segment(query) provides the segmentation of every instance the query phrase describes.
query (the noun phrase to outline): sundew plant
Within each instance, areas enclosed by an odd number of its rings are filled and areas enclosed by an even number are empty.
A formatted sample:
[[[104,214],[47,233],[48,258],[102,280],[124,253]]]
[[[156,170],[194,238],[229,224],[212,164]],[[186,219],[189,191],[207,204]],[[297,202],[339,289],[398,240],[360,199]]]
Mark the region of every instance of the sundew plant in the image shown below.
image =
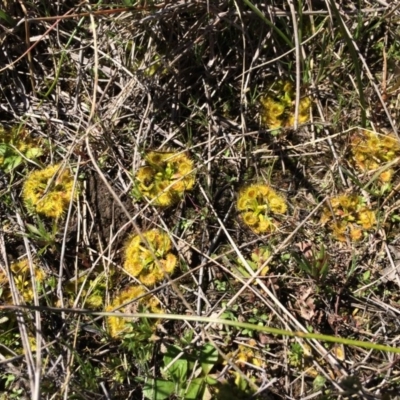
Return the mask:
[[[166,274],[172,274],[177,265],[177,257],[171,251],[172,245],[168,234],[158,229],[154,229],[134,236],[127,241],[125,252],[124,270],[133,277],[137,277],[140,282],[147,286],[152,286],[156,283],[164,279]]]
[[[367,205],[364,198],[355,194],[344,194],[331,198],[330,200],[331,207],[325,207],[322,214],[321,219],[321,224],[327,224],[333,235],[338,241],[346,241],[346,237],[354,241],[360,241],[363,237],[363,232],[373,229],[377,222],[376,212]]]
[[[400,255],[400,106],[400,9],[397,1],[380,0],[310,1],[301,0],[69,1],[0,1],[0,399],[123,399],[176,400],[311,399],[330,400],[353,398],[398,400],[400,368],[394,353],[400,353],[400,306],[398,266]]]
[[[351,142],[351,151],[353,160],[358,169],[366,173],[378,173],[381,183],[390,183],[395,172],[395,168],[399,163],[395,161],[400,157],[400,141],[394,134],[380,134],[367,130],[360,130],[356,133],[352,135]]]
[[[44,152],[45,145],[42,139],[33,137],[26,128],[15,126],[8,129],[0,126],[0,169],[2,169],[6,172],[10,172],[26,161],[34,160],[41,156]]]
[[[287,210],[287,205],[285,199],[269,186],[265,184],[254,184],[242,189],[239,193],[237,203],[237,209],[241,216],[243,222],[255,233],[259,234],[268,232],[272,232],[277,229],[278,223],[276,217],[281,214],[285,214]]]
[[[195,183],[194,163],[185,153],[152,151],[145,156],[147,166],[139,168],[135,176],[133,195],[136,199],[146,198],[157,206],[170,206],[177,203],[184,195],[186,191],[191,190]]]
[[[150,295],[142,296],[146,293],[143,287],[132,285],[134,286],[129,286],[116,293],[114,298],[111,303],[107,306],[106,311],[109,311],[118,308],[118,312],[126,313],[147,310],[153,313],[162,313],[162,308],[159,301],[155,296]],[[121,338],[128,333],[132,332],[133,328],[129,322],[132,322],[131,318],[122,318],[117,315],[114,317],[108,317],[107,321],[108,331],[111,337],[116,338]],[[156,328],[154,324],[154,330]]]
[[[261,121],[271,129],[275,129],[283,127],[289,128],[294,126],[295,120],[295,113],[294,102],[295,96],[294,87],[291,82],[279,80],[273,83],[267,92],[260,98],[261,108]],[[299,106],[298,123],[301,124],[307,122],[310,118],[310,111],[312,102],[309,96],[304,96],[300,99]]]
[[[28,211],[39,214],[49,218],[60,219],[66,211],[69,205],[77,196],[77,191],[74,187],[74,179],[68,168],[60,164],[56,164],[43,169],[34,171],[29,174],[24,182],[22,196]]]

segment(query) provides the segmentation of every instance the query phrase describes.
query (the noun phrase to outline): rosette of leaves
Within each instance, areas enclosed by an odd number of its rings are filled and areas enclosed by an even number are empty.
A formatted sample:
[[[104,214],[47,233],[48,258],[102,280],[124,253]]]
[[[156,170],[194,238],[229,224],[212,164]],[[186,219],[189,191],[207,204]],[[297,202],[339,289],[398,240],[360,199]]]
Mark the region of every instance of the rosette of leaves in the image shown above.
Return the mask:
[[[69,206],[70,202],[76,199],[77,193],[74,189],[74,179],[69,170],[59,164],[45,167],[43,170],[37,170],[30,173],[27,177],[23,185],[22,195],[25,205],[29,212],[43,215],[50,218],[58,219],[62,217]]]
[[[173,398],[185,400],[204,399],[223,399],[219,396],[212,396],[219,383],[217,379],[217,374],[211,373],[213,368],[217,364],[219,359],[217,349],[210,344],[206,344],[191,351],[187,348],[182,348],[175,345],[167,345],[165,349],[165,354],[163,357],[163,368],[160,369],[162,377],[154,379],[150,378],[144,379],[138,378],[139,381],[143,381],[143,394],[144,398],[154,400],[154,399],[165,400]]]
[[[63,288],[64,298],[66,298],[70,307],[77,307],[77,297],[78,293],[80,302],[78,304],[84,308],[93,309],[102,309],[104,306],[104,302],[107,292],[112,285],[112,279],[115,273],[114,268],[108,268],[106,273],[99,264],[99,267],[94,269],[89,275],[85,274],[67,282]]]
[[[359,130],[356,134],[352,136],[350,144],[351,148],[352,157],[355,164],[361,171],[365,172],[383,170],[379,175],[379,180],[383,183],[389,183],[394,175],[394,169],[389,165],[393,162],[400,156],[400,143],[397,137],[391,134],[386,135],[380,134],[367,130]],[[388,168],[384,168],[386,164]]]
[[[126,313],[143,312],[145,311],[155,313],[162,313],[162,308],[158,299],[152,295],[143,296],[145,293],[145,288],[138,286],[131,286],[119,292],[114,298],[111,304],[106,307],[106,311],[111,311],[127,303],[130,303],[113,312],[117,313]],[[128,322],[132,322],[132,318],[124,318],[116,316],[111,316],[107,318],[107,325],[110,336],[116,338],[124,334],[132,332],[133,326]],[[151,320],[155,327],[157,320]],[[139,297],[141,298],[135,302],[133,301]]]
[[[151,151],[146,156],[146,166],[139,168],[135,176],[134,183],[133,196],[139,200],[146,198],[154,205],[166,207],[177,203],[184,196],[185,192],[191,190],[195,183],[195,174],[193,170],[193,162],[185,153]]]
[[[136,68],[143,73],[145,77],[150,78],[158,74],[161,76],[165,75],[168,71],[166,68],[163,68],[163,62],[162,57],[158,54],[154,54],[151,58],[151,59],[146,62],[144,59],[139,61],[135,63]]]
[[[253,184],[242,189],[239,194],[237,202],[237,208],[244,223],[255,233],[259,234],[269,232],[276,230],[277,222],[274,217],[274,214],[284,214],[287,210],[287,205],[284,197],[276,193],[269,185],[263,184]]]
[[[131,275],[137,278],[143,285],[152,286],[156,283],[164,279],[165,274],[172,274],[177,264],[177,257],[171,253],[171,241],[168,234],[158,229],[154,229],[142,233],[141,235],[136,235],[129,239],[126,246],[125,254],[124,269]]]
[[[32,286],[31,270],[28,258],[24,258],[16,262],[11,263],[10,267],[14,280],[15,285],[18,291],[26,303],[32,303],[34,296],[34,292]],[[9,283],[7,275],[4,271],[0,270],[0,287],[2,290],[0,298],[1,297],[5,303],[12,303],[12,297]],[[38,290],[46,278],[45,272],[33,261],[32,268],[34,275],[34,280],[37,285]]]
[[[0,168],[6,172],[10,172],[13,170],[26,160],[34,160],[43,154],[44,143],[40,139],[32,137],[29,133],[27,129],[16,126],[10,129],[6,129],[0,125]]]
[[[282,127],[293,127],[295,120],[295,93],[293,85],[291,82],[287,81],[277,80],[260,100],[262,108],[261,113],[261,121],[271,129],[276,129]],[[298,123],[301,124],[307,122],[310,116],[310,110],[312,102],[310,97],[306,96],[300,99],[299,108]]]
[[[228,359],[232,358],[232,361],[237,365],[244,368],[248,364],[250,364],[260,368],[265,366],[265,361],[260,352],[256,350],[257,344],[254,339],[249,339],[248,344],[239,344],[237,352],[233,353],[228,353],[227,356]]]
[[[363,236],[363,232],[372,229],[376,224],[376,212],[367,206],[364,198],[355,194],[344,194],[335,197],[330,200],[331,207],[325,207],[323,210],[320,222],[323,224],[327,224],[333,235],[339,241],[345,242],[348,236],[353,241],[359,241]]]
[[[250,339],[247,344],[239,344],[237,352],[227,354],[227,358],[231,360],[231,362],[235,364],[244,372],[248,379],[254,380],[251,371],[251,366],[261,369],[266,367],[265,359],[260,352],[256,350],[257,344],[254,339]],[[243,373],[239,373],[238,371],[231,371],[235,378],[234,382],[237,387],[244,391],[249,390],[248,384],[247,380],[243,377]]]
[[[263,277],[267,275],[269,271],[269,265],[264,263],[269,259],[272,253],[269,248],[264,246],[260,246],[253,251],[250,256],[250,259],[246,259],[247,263],[254,272],[258,271],[260,269],[259,276]],[[251,275],[244,264],[240,259],[236,259],[235,262],[230,262],[228,258],[223,258],[229,266],[236,277],[248,279]]]

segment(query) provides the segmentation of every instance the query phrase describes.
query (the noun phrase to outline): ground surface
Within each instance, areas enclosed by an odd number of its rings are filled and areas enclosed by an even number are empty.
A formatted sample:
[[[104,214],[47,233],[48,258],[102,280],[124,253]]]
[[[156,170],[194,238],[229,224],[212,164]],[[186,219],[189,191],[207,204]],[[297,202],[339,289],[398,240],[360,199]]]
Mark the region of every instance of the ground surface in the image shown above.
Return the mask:
[[[183,398],[335,399],[340,398],[396,399],[400,390],[398,356],[392,352],[317,340],[307,340],[235,326],[204,323],[188,317],[214,317],[295,332],[317,333],[395,347],[399,345],[399,220],[399,181],[398,100],[400,48],[400,10],[396,2],[372,1],[299,1],[190,1],[53,2],[24,0],[0,4],[0,162],[0,263],[1,269],[0,382],[1,398],[96,399]],[[176,151],[192,159],[194,184],[170,207],[156,207],[150,198],[137,196],[135,176],[151,151]],[[156,228],[168,233],[176,266],[153,285],[142,285],[139,276],[125,271],[127,240]],[[60,217],[39,215],[23,196],[28,174],[59,163],[71,179],[75,194],[68,197],[60,172],[44,183],[39,196],[44,198],[54,185],[70,200]],[[284,200],[286,209],[275,213],[271,204],[260,214],[272,219],[273,228],[261,233],[247,226],[237,202],[247,185],[265,183]],[[154,310],[145,296],[122,309],[125,313],[158,311],[169,315],[162,319],[133,319],[117,337],[111,333],[113,321],[101,312],[115,312],[120,294],[141,284],[132,300],[150,290],[159,302]],[[269,95],[279,105],[286,93],[278,88],[289,81],[293,89],[283,118],[272,106],[262,107]],[[163,260],[161,251],[152,249],[147,257]],[[302,111],[303,98],[312,105]],[[167,317],[180,314],[180,321]]]

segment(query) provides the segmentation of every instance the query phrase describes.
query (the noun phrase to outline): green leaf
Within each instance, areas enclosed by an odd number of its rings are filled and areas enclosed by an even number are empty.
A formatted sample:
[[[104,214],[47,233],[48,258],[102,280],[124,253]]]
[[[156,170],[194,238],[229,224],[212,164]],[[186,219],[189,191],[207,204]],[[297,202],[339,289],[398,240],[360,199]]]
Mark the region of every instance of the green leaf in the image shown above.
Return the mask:
[[[14,169],[16,168],[22,163],[23,159],[21,156],[17,155],[15,156],[11,156],[4,159],[4,169],[6,172],[10,172]]]
[[[16,23],[12,17],[4,11],[1,8],[0,10],[0,19],[2,19],[9,27],[13,27],[17,24]]]
[[[163,400],[168,398],[175,393],[175,384],[170,381],[159,379],[153,380],[155,379],[150,379],[144,383],[143,388],[143,395],[147,398],[153,400]]]
[[[41,237],[43,233],[42,231],[41,231],[35,226],[31,224],[27,223],[26,226],[26,227],[31,234],[36,236]]]
[[[324,386],[326,382],[326,378],[321,375],[319,375],[314,379],[313,384],[313,391],[316,391],[314,392],[321,390]]]
[[[40,148],[31,148],[29,149],[28,149],[25,155],[28,159],[34,159],[42,155],[43,154],[43,150]]]
[[[4,143],[0,143],[0,156],[5,156],[6,152],[9,147],[8,145]]]
[[[176,359],[177,355],[182,351],[179,347],[175,346],[168,346],[167,352],[163,359],[164,363],[164,366],[169,366],[167,370],[166,369],[166,374],[175,382],[180,383],[185,382],[187,378],[188,367],[188,363],[187,356],[183,354],[180,359]],[[170,363],[173,362],[173,364]]]
[[[371,273],[370,272],[369,270],[368,270],[364,272],[363,275],[363,280],[364,282],[368,282],[370,278]]]
[[[189,386],[184,394],[184,399],[187,400],[194,400],[201,399],[202,397],[202,393],[205,389],[204,378],[195,378],[197,379],[193,379],[190,383]]]
[[[294,252],[291,254],[297,263],[299,268],[309,275],[312,276],[312,268],[309,262],[305,257]]]
[[[245,392],[248,386],[248,384],[247,380],[243,378],[243,373],[236,372],[236,374],[235,383],[239,390],[243,392]]]
[[[181,383],[185,382],[187,378],[188,366],[188,362],[187,360],[182,358],[174,362],[168,370],[168,372],[171,376],[174,381],[180,383]]]
[[[206,344],[201,351],[200,356],[200,361],[202,369],[204,374],[208,374],[216,363],[217,363],[218,359],[218,351],[210,344]]]
[[[213,386],[218,384],[219,382],[218,380],[208,375],[204,378],[205,383],[208,385]]]

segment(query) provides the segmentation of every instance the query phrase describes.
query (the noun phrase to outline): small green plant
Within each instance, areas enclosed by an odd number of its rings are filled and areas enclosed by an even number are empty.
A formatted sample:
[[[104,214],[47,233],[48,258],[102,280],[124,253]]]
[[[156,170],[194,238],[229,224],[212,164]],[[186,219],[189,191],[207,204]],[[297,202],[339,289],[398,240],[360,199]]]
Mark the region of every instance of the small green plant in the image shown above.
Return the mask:
[[[34,297],[34,293],[32,288],[31,271],[29,264],[29,261],[26,257],[16,262],[11,263],[10,269],[13,275],[15,285],[23,299],[27,303],[31,303]],[[12,297],[6,273],[2,270],[0,270],[0,285],[2,289],[1,298],[7,303],[12,303]],[[46,278],[46,275],[42,268],[39,267],[36,262],[33,262],[32,268],[34,273],[34,279],[37,285],[38,290]]]
[[[24,182],[22,196],[25,204],[29,212],[43,215],[57,220],[62,217],[69,206],[70,202],[76,199],[77,193],[74,189],[74,179],[67,168],[62,168],[60,164],[56,164],[30,173]]]
[[[249,395],[251,394],[252,390],[249,386],[249,380],[250,382],[254,381],[254,377],[252,376],[252,372],[250,367],[261,368],[265,368],[266,364],[265,360],[260,352],[256,350],[257,344],[254,339],[249,339],[246,344],[240,344],[237,351],[227,355],[227,358],[238,367],[242,372],[236,371],[232,371],[234,378],[234,384],[240,391]]]
[[[134,277],[137,277],[143,285],[151,286],[165,278],[165,273],[172,274],[177,265],[177,257],[170,252],[171,248],[171,241],[168,234],[158,229],[154,229],[142,233],[141,235],[136,235],[129,239],[126,246],[124,267],[125,271]]]
[[[111,304],[106,307],[106,311],[111,311],[121,306],[115,313],[130,313],[137,312],[138,308],[138,305],[152,313],[163,313],[158,299],[154,296],[149,295],[142,297],[136,302],[133,301],[146,293],[144,288],[139,286],[130,286],[117,294]],[[115,316],[109,316],[107,319],[108,330],[111,337],[116,338],[120,338],[127,334],[132,333],[135,327],[129,324],[132,319]],[[152,324],[153,329],[155,329],[155,322],[153,319]],[[123,305],[130,302],[132,304]]]
[[[262,356],[255,348],[257,344],[254,339],[249,339],[247,344],[240,344],[238,347],[238,351],[234,353],[231,353],[226,356],[233,359],[231,360],[237,365],[243,367],[247,364],[253,365],[257,367],[265,367],[265,361]]]
[[[307,375],[314,378],[318,376],[318,373],[314,367],[312,361],[313,361],[312,348],[307,344],[300,345],[300,344],[296,342],[291,344],[290,352],[289,350],[288,354],[289,364],[297,369],[303,370]]]
[[[140,318],[139,320],[127,322],[126,329],[129,332],[121,335],[122,345],[125,348],[131,353],[139,365],[140,365],[146,370],[148,361],[153,357],[154,349],[157,339],[156,330],[157,320],[153,320],[149,318]],[[138,308],[138,312],[149,312],[145,305],[139,303]]]
[[[40,139],[33,138],[26,129],[17,126],[10,129],[5,129],[4,127],[0,127],[0,168],[6,172],[10,172],[27,160],[35,160],[43,154],[44,145]]]
[[[207,344],[198,350],[189,353],[176,346],[168,346],[167,351],[163,359],[164,368],[162,369],[163,379],[149,379],[144,384],[143,391],[144,397],[153,400],[160,400],[167,399],[174,394],[178,399],[187,400],[192,400],[203,399],[206,395],[210,396],[209,387],[215,385],[219,382],[209,374],[218,361],[218,352],[211,344]]]
[[[273,214],[283,214],[287,212],[287,207],[285,199],[269,186],[265,184],[253,184],[242,189],[239,194],[237,202],[237,208],[241,216],[243,221],[253,232],[258,234],[275,231],[278,224]]]
[[[193,162],[185,153],[151,151],[145,157],[147,165],[139,169],[136,174],[134,181],[134,188],[132,194],[135,199],[139,200],[146,198],[155,205],[166,207],[177,203],[184,196],[185,192],[191,190],[195,183],[195,176]]]
[[[271,129],[276,129],[282,127],[293,127],[295,120],[295,106],[294,108],[295,92],[292,82],[279,80],[271,84],[271,87],[263,97],[261,97],[260,102],[262,107],[261,116],[261,121]],[[300,124],[308,121],[310,116],[311,99],[307,96],[300,99],[298,121]]]
[[[330,203],[331,207],[324,207],[320,221],[323,224],[327,224],[333,235],[339,241],[345,242],[348,236],[353,241],[359,241],[363,236],[363,231],[372,229],[376,224],[376,213],[366,205],[363,197],[355,194],[344,194],[331,198]]]
[[[251,254],[251,260],[248,260],[248,263],[253,270],[253,271],[257,271],[258,270],[262,267],[261,271],[260,272],[260,276],[266,276],[269,271],[269,266],[265,264],[272,254],[270,248],[267,246],[261,246],[255,249],[254,249],[252,253]]]
[[[157,74],[162,75],[160,76],[165,75],[168,71],[167,69],[163,67],[162,57],[158,54],[154,54],[151,59],[150,62],[146,62],[143,60],[140,61],[135,63],[136,65],[137,70],[140,70],[147,78],[151,78]]]
[[[271,249],[267,246],[260,246],[251,252],[250,259],[246,260],[248,264],[254,272],[258,271],[262,266],[262,268],[259,274],[262,277],[267,275],[269,271],[269,265],[264,265],[271,255]],[[236,259],[235,261],[231,262],[228,258],[224,256],[223,258],[234,274],[236,277],[248,279],[252,276],[250,274],[240,259]]]
[[[302,270],[311,278],[320,283],[324,282],[328,274],[330,265],[329,261],[329,257],[323,244],[317,245],[312,245],[310,249],[306,252],[302,254],[298,254],[293,251],[293,257],[296,261],[298,266]]]
[[[30,239],[35,241],[35,242],[40,248],[38,252],[39,255],[43,255],[49,250],[54,253],[58,247],[57,240],[57,236],[59,231],[59,227],[56,221],[52,221],[51,230],[48,229],[43,221],[38,217],[36,219],[36,225],[26,223],[27,232],[26,236]]]
[[[400,156],[400,143],[397,137],[393,135],[386,135],[380,134],[367,130],[360,130],[352,136],[350,144],[353,161],[358,168],[363,172],[382,171],[379,175],[379,181],[383,184],[387,184],[391,181],[394,174],[394,169],[389,167],[385,169],[384,166],[394,161],[398,157]]]
[[[99,264],[92,270],[84,272],[90,272],[90,276],[87,273],[81,274],[76,279],[70,280],[63,286],[63,290],[65,301],[69,306],[73,307],[79,304],[82,308],[91,309],[103,309],[107,290],[109,290],[112,285],[112,278],[115,272],[113,268],[109,267],[106,272],[102,270],[103,266]],[[77,299],[77,295],[79,292],[79,299]]]

